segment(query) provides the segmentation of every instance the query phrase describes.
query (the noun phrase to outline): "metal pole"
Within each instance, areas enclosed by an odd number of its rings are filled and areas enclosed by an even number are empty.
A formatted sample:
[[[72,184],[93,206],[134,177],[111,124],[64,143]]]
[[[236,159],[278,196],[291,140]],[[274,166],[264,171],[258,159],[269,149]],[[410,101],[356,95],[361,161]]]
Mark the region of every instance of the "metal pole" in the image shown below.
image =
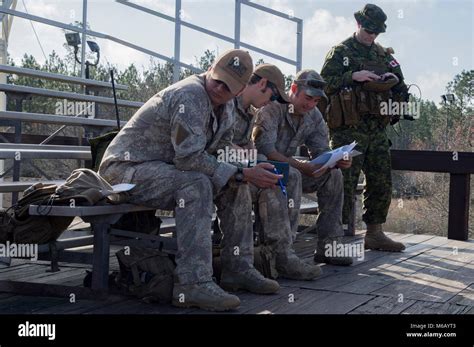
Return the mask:
[[[448,120],[449,114],[446,100],[445,102],[446,114],[446,123],[445,140],[445,149],[447,152],[448,148]]]
[[[302,62],[303,42],[303,23],[301,19],[297,24],[297,42],[296,63],[296,72],[298,72],[302,70]]]
[[[181,25],[181,0],[175,0],[175,33],[174,54],[173,77],[173,82],[179,81],[180,77],[180,67],[178,63],[176,63],[180,61],[180,47]]]
[[[87,36],[86,38],[87,22],[87,0],[83,0],[83,4],[82,29],[82,41],[81,45],[82,49],[81,54],[81,77],[85,79],[85,72],[86,74],[85,67],[85,60],[86,44]]]
[[[234,40],[235,40],[234,44],[234,48],[236,49],[240,48],[240,34],[241,14],[241,1],[239,0],[235,0],[235,14],[234,33]]]
[[[9,16],[5,14],[2,14],[0,24],[2,25],[2,29],[0,31],[0,60],[1,64],[7,64],[8,39],[12,23],[14,16]],[[11,9],[15,9],[18,1],[4,0],[1,2],[1,6],[5,8]],[[7,108],[7,101],[5,93],[0,93],[0,110],[4,112]],[[7,80],[7,74],[1,72],[0,77],[0,83],[6,84]],[[4,160],[0,160],[0,172],[4,172]],[[0,193],[0,208],[4,207],[3,206],[3,194]],[[3,177],[0,177],[0,182],[3,182]]]
[[[4,28],[6,29],[5,22],[9,16],[3,14],[1,23],[2,25],[1,35],[0,42],[0,54],[1,64],[6,64],[7,54],[7,34]],[[0,110],[5,112],[7,103],[6,100],[6,93],[0,93]],[[0,83],[6,84],[7,80],[7,75],[4,73],[0,73]],[[4,172],[4,160],[0,160],[0,172]],[[4,194],[0,193],[0,208],[3,208],[3,195]],[[6,6],[5,1],[2,1],[2,6]],[[0,182],[3,182],[3,177],[1,177]]]

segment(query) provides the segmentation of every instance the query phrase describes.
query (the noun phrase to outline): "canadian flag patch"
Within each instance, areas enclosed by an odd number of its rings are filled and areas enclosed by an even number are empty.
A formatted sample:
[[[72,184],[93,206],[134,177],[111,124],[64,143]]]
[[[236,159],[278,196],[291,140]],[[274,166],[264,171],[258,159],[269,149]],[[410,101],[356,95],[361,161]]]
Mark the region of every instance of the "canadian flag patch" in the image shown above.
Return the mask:
[[[390,61],[389,64],[390,66],[394,68],[400,65],[396,59],[394,59]]]

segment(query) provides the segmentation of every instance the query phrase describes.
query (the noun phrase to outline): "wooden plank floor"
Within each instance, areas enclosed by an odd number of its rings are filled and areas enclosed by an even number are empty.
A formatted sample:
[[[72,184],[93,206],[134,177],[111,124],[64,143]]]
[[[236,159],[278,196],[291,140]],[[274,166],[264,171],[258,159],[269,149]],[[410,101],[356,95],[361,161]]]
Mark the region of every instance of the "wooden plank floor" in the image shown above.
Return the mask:
[[[323,265],[323,276],[313,281],[303,281],[279,280],[281,286],[280,293],[273,295],[256,295],[242,292],[237,294],[241,300],[241,307],[236,311],[228,314],[438,314],[474,314],[474,241],[465,242],[449,240],[439,236],[387,233],[394,239],[405,243],[407,247],[403,253],[398,253],[367,251],[363,259],[355,260],[354,265],[349,267],[340,267]],[[133,314],[208,314],[208,312],[195,309],[179,309],[163,304],[148,304],[134,298],[114,295],[105,300],[77,300],[74,304],[64,298],[21,296],[8,293],[0,293],[0,314]],[[47,272],[49,265],[45,262],[29,263],[19,260],[13,260],[11,267],[0,267],[0,280],[29,281],[39,283],[53,283],[74,286],[81,286],[85,273],[89,266],[77,264],[66,264],[56,273]],[[315,246],[315,237],[307,233],[297,240],[295,247],[299,255],[311,262]],[[119,267],[112,251],[111,262],[111,269],[115,271]],[[349,240],[355,242],[363,242],[361,234]]]

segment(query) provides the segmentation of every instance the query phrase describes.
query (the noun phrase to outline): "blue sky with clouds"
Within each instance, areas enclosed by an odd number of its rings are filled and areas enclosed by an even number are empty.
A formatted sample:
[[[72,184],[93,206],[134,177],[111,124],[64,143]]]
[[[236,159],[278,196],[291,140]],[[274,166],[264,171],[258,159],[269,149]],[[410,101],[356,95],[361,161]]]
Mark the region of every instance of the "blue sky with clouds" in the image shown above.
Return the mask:
[[[404,0],[392,1],[372,1],[382,7],[388,16],[387,31],[376,39],[383,45],[394,48],[396,58],[402,65],[407,83],[418,83],[423,93],[423,97],[438,102],[447,82],[464,69],[474,69],[474,2],[470,0]],[[350,0],[317,1],[313,0],[255,0],[254,2],[303,19],[303,67],[319,70],[329,49],[353,33],[356,27],[353,13],[363,7],[366,1]],[[171,57],[173,53],[174,24],[128,7],[111,0],[88,0],[88,21],[92,30],[109,34]],[[296,55],[296,25],[292,22],[263,13],[243,4],[241,40],[256,46],[295,59]],[[182,15],[184,20],[231,37],[234,32],[234,0],[182,0]],[[25,11],[24,3],[28,13],[67,23],[82,19],[82,0],[18,0],[17,10]],[[8,52],[18,63],[24,53],[33,54],[40,62],[45,60],[32,30],[30,22],[17,17],[13,23]],[[181,53],[183,62],[191,63],[207,49],[222,51],[232,47],[229,43],[183,28],[182,33]],[[103,59],[122,68],[132,63],[141,68],[148,66],[149,56],[112,42],[99,39]],[[62,30],[44,24],[33,23],[44,50],[48,54],[54,49],[61,55],[65,53],[63,48],[64,38]],[[174,0],[133,0],[133,2],[169,15],[174,16]],[[275,63],[287,74],[295,74],[295,67],[252,53],[255,61],[262,57],[268,62]]]

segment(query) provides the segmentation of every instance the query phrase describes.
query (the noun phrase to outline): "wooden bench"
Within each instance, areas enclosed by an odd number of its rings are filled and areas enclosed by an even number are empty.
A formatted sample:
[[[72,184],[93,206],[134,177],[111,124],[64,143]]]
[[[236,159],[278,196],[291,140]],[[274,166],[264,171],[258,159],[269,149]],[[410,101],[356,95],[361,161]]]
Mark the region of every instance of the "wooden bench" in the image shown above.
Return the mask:
[[[68,296],[73,292],[77,297],[88,298],[104,297],[108,292],[110,245],[147,247],[164,250],[170,253],[176,252],[177,248],[175,239],[167,237],[111,228],[125,213],[140,211],[149,211],[155,209],[131,204],[122,204],[120,205],[92,206],[51,206],[48,210],[48,216],[71,216],[80,217],[85,223],[90,223],[93,235],[57,241],[39,246],[39,260],[46,260],[51,261],[51,271],[59,271],[58,262],[63,261],[73,263],[92,264],[92,282],[90,288],[72,287],[54,284],[39,284],[28,282],[10,281],[4,280],[0,282],[0,291],[28,295],[55,296]],[[40,211],[37,205],[31,205],[28,212],[32,215],[44,215],[44,205]],[[86,246],[93,244],[93,252],[70,251],[71,248]]]

